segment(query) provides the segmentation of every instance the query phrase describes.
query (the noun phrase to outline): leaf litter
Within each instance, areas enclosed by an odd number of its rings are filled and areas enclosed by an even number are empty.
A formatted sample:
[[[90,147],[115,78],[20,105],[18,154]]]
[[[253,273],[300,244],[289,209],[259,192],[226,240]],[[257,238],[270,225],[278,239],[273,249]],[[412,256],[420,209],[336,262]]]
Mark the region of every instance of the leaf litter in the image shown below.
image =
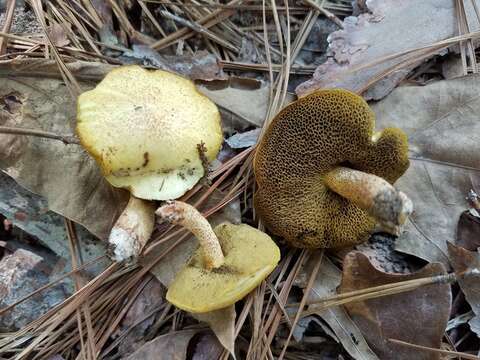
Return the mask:
[[[114,65],[135,62],[148,67],[167,69],[198,80],[197,87],[220,106],[228,145],[209,176],[211,183],[200,184],[184,197],[208,214],[210,221],[254,222],[251,198],[254,189],[251,174],[252,147],[260,130],[276,112],[295,98],[286,91],[303,78],[296,60],[315,59],[315,54],[323,54],[325,43],[312,47],[312,38],[324,43],[324,35],[314,36],[319,29],[318,18],[344,28],[329,35],[330,58],[317,69],[313,80],[297,88],[299,94],[308,87],[340,86],[364,93],[365,98],[383,100],[371,104],[377,116],[377,127],[397,126],[407,131],[410,139],[411,168],[397,185],[414,200],[415,212],[395,245],[407,266],[389,266],[397,258],[389,251],[370,251],[371,258],[392,272],[402,269],[403,274],[388,274],[374,268],[364,255],[345,251],[322,256],[286,250],[283,259],[270,278],[235,308],[195,317],[202,323],[162,301],[141,316],[143,300],[149,303],[158,295],[145,289],[150,272],[166,287],[197,244],[184,232],[160,224],[138,264],[112,264],[79,286],[74,296],[10,337],[0,336],[0,354],[46,358],[78,356],[95,359],[95,350],[111,356],[140,319],[140,348],[132,356],[143,358],[161,353],[174,358],[227,358],[229,353],[240,358],[296,358],[325,356],[331,348],[335,357],[362,359],[387,358],[392,348],[413,358],[438,358],[439,353],[453,355],[464,349],[463,357],[472,358],[471,352],[479,349],[469,343],[478,328],[478,296],[473,278],[444,273],[450,265],[460,274],[465,267],[473,273],[478,264],[460,259],[475,259],[475,253],[452,252],[450,242],[467,243],[474,251],[476,231],[474,218],[463,216],[456,232],[457,218],[469,206],[465,198],[471,189],[478,189],[478,131],[475,119],[478,75],[458,76],[477,72],[473,39],[478,26],[478,4],[469,1],[381,2],[372,0],[355,4],[367,12],[351,17],[351,3],[341,0],[299,4],[265,4],[265,7],[234,0],[226,4],[212,3],[186,7],[180,4],[82,2],[71,7],[61,0],[44,4],[36,0],[29,1],[37,18],[34,34],[15,36],[7,25],[0,34],[7,51],[1,64],[0,163],[3,170],[25,188],[44,197],[42,205],[82,225],[102,240],[125,203],[125,196],[104,182],[95,165],[80,149],[74,136],[75,102],[68,93],[93,87]],[[417,326],[419,317],[436,324],[418,338],[410,339],[403,331]],[[448,45],[456,61],[453,71],[436,70]],[[461,292],[457,293],[451,315],[447,305],[451,282],[458,278]],[[21,224],[28,231],[45,238],[39,230],[40,222]],[[407,312],[426,297],[439,313],[426,309],[424,302],[411,313]],[[216,339],[201,324],[208,323],[225,349],[222,354]],[[302,323],[302,337],[288,326]],[[75,244],[76,236],[67,226],[69,242]],[[298,304],[300,300],[308,305],[301,315]],[[431,263],[412,275],[407,271],[424,266],[426,262]],[[473,313],[463,311],[462,305],[470,304]],[[92,323],[101,325],[97,333],[92,332]],[[389,287],[386,292],[375,290],[379,285]],[[77,344],[77,354],[72,353],[72,344]],[[232,16],[240,11],[250,16]],[[464,328],[469,321],[471,332]]]

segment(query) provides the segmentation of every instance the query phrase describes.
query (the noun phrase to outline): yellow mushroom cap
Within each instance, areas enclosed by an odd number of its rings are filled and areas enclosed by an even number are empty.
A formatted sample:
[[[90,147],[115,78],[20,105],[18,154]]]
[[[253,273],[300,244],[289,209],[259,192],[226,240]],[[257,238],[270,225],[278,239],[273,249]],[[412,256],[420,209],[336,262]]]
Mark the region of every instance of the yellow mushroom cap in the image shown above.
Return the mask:
[[[243,298],[273,271],[280,259],[280,252],[278,247],[268,235],[246,224],[236,225],[226,223],[217,226],[214,230],[217,236],[225,256],[225,263],[220,267],[209,271],[204,268],[202,252],[200,248],[196,251],[185,268],[179,272],[170,286],[166,296],[167,300],[179,308],[194,313],[202,313],[224,308]]]
[[[299,99],[285,108],[274,118],[266,131],[257,148],[254,163],[254,170],[258,188],[254,198],[255,208],[271,232],[284,238],[290,245],[309,248],[326,247],[341,247],[366,241],[376,222],[367,212],[328,188],[324,183],[324,176],[339,165],[379,176],[390,183],[395,182],[409,167],[407,137],[401,129],[387,128],[380,132],[375,132],[375,117],[368,105],[360,96],[340,88],[330,90],[320,90]]]
[[[204,165],[197,146],[204,143],[205,149],[205,159],[212,162],[220,149],[223,138],[220,121],[220,114],[214,103],[197,91],[193,83],[189,80],[175,74],[160,70],[146,70],[136,65],[120,67],[112,71],[92,90],[81,94],[78,100],[77,119],[77,132],[82,144],[100,165],[107,180],[114,186],[129,189],[134,196],[145,199],[165,200],[177,198],[193,187],[204,174]]]

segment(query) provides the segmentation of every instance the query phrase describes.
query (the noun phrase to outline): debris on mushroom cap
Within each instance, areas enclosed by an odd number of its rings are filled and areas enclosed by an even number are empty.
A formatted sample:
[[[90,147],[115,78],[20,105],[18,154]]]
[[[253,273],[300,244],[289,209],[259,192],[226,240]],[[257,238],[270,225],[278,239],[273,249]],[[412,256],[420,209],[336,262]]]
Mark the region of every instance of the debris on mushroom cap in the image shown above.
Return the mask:
[[[122,261],[127,259],[136,257],[140,252],[150,238],[154,228],[155,220],[155,213],[154,215],[155,205],[153,202],[142,200],[131,196],[129,201],[126,207],[112,228],[108,241],[110,245],[110,257],[116,261]]]
[[[138,198],[161,200],[177,198],[193,187],[204,174],[205,170],[202,158],[211,161],[216,157],[223,139],[218,108],[208,98],[198,92],[191,81],[175,74],[160,70],[146,70],[136,65],[119,67],[111,72],[92,90],[81,94],[78,101],[77,124],[77,132],[84,147],[99,163],[106,178],[113,186],[127,188]],[[202,145],[205,150],[204,154],[200,154]]]
[[[280,259],[280,252],[278,247],[268,235],[246,224],[236,225],[224,223],[214,229],[220,243],[225,256],[225,263],[218,269],[206,270],[204,266],[203,255],[200,248],[196,251],[185,268],[178,273],[174,281],[169,288],[166,298],[177,307],[193,313],[199,313],[211,311],[226,307],[241,299],[250,292],[273,271]]]
[[[374,227],[376,221],[367,212],[328,188],[324,182],[325,175],[336,167],[341,166],[358,170],[381,177],[392,184],[405,172],[409,165],[407,137],[401,130],[389,128],[379,132],[374,132],[375,120],[374,114],[362,98],[346,90],[334,89],[332,90],[321,90],[301,98],[283,109],[272,121],[257,149],[254,164],[255,175],[258,185],[258,190],[254,198],[255,207],[261,217],[270,231],[285,238],[292,246],[313,248],[318,247],[338,247],[360,243],[367,239]]]

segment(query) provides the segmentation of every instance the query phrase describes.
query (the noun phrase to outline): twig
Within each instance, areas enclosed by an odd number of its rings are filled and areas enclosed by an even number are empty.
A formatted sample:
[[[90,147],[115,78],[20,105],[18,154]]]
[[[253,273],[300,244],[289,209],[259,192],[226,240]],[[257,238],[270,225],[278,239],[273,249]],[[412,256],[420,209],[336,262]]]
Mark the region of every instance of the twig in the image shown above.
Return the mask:
[[[10,134],[30,136],[45,138],[62,141],[65,144],[74,144],[79,145],[80,143],[79,139],[74,135],[60,135],[55,133],[32,129],[13,127],[4,126],[0,126],[0,134]]]
[[[15,6],[16,1],[14,0],[10,0],[7,4],[7,9],[6,9],[4,25],[2,31],[3,32],[8,33],[10,30],[13,21]],[[3,55],[6,51],[7,47],[8,39],[4,38],[0,38],[0,55]]]
[[[193,22],[189,21],[171,13],[165,10],[161,10],[160,12],[162,16],[175,21],[184,26],[200,34],[204,35],[211,40],[226,48],[230,50],[238,53],[239,49],[230,43],[224,40],[203,26]]]
[[[316,304],[317,306],[302,313],[302,317],[303,317],[320,312],[332,307],[342,305],[348,303],[355,302],[397,294],[414,290],[425,285],[442,284],[449,284],[455,282],[460,278],[473,276],[478,277],[480,274],[480,269],[475,268],[462,273],[453,273],[397,282],[343,293],[309,302],[308,305]],[[290,304],[287,306],[295,306],[298,304]]]
[[[320,5],[314,1],[310,0],[302,0],[308,5],[321,13],[337,25],[342,29],[344,28],[343,23],[337,16],[329,11],[322,5]]]
[[[438,354],[451,355],[465,359],[480,360],[480,357],[471,354],[460,352],[437,349],[423,346],[409,343],[404,341],[389,338],[388,341],[396,344],[416,349],[424,351],[433,352]]]

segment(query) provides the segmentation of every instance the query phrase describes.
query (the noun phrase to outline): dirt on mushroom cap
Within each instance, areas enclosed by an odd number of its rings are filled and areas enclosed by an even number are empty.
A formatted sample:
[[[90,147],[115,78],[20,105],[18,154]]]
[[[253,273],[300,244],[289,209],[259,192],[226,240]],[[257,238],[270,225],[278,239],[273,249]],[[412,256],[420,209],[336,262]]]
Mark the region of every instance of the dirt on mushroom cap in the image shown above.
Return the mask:
[[[327,188],[323,183],[323,175],[337,166],[342,165],[379,176],[393,184],[409,167],[407,137],[401,130],[389,128],[374,134],[375,119],[372,111],[361,97],[345,90],[335,89],[332,90],[321,90],[301,98],[281,111],[273,120],[259,144],[255,158],[254,167],[258,188],[254,200],[256,209],[270,231],[285,238],[292,246],[313,248],[322,247],[338,247],[355,244],[365,241],[376,223],[366,212]]]
[[[127,188],[138,198],[162,200],[177,198],[191,188],[204,174],[204,168],[196,145],[205,144],[205,156],[210,161],[215,158],[223,140],[218,109],[208,98],[198,92],[192,82],[180,76],[161,70],[149,71],[137,66],[124,66],[111,71],[94,90],[81,94],[78,101],[77,132],[83,145],[99,163],[108,181],[114,186]]]

